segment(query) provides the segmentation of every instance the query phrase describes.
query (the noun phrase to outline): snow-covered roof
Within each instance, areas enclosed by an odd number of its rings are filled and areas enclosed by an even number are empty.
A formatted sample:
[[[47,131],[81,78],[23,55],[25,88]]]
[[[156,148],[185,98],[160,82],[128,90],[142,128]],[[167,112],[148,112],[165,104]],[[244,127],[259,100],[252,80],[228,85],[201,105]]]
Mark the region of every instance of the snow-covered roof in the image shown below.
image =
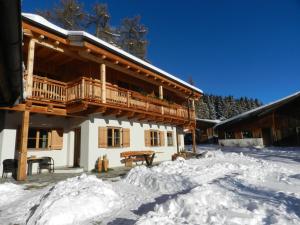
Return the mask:
[[[228,119],[221,122],[216,125],[215,128],[217,128],[221,126],[230,125],[230,124],[238,122],[251,116],[261,115],[274,110],[283,105],[299,97],[300,97],[300,91],[283,98],[265,105],[259,107],[243,113]]]
[[[84,31],[70,31],[62,28],[50,22],[41,16],[36,14],[26,13],[22,13],[23,18],[54,31],[68,37],[73,36],[81,36],[85,38],[94,42],[102,47],[106,47],[105,48],[122,56],[129,59],[134,62],[152,70],[166,77],[194,90],[195,91],[200,93],[204,92],[200,89],[188,83],[169,73],[156,67],[153,65],[127,52],[102,40]]]
[[[196,121],[205,122],[209,123],[213,123],[217,124],[221,122],[221,120],[216,120],[206,119],[196,118]]]

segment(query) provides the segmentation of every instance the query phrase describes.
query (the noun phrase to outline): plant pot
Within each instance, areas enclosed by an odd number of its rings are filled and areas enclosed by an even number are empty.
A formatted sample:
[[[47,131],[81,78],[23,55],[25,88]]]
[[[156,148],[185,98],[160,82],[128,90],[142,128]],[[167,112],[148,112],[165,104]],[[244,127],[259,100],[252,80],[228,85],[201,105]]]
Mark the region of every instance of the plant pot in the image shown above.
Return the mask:
[[[97,169],[98,173],[101,173],[103,168],[102,169],[103,165],[102,167],[103,162],[104,161],[100,159],[102,158],[99,158],[97,164]]]
[[[106,172],[108,171],[109,165],[109,161],[110,160],[106,159],[101,160],[103,161],[103,171]]]

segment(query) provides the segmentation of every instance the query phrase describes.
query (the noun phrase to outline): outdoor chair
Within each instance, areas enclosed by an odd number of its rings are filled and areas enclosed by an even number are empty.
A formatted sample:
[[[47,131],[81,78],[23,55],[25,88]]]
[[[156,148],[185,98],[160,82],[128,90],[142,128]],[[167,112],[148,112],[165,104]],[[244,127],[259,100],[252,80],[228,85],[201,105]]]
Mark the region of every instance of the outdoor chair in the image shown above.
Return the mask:
[[[39,165],[38,172],[41,173],[42,171],[42,169],[46,169],[50,172],[48,173],[54,172],[54,161],[52,157],[44,157],[40,160]]]
[[[4,178],[4,175],[6,179],[8,173],[12,173],[12,177],[13,176],[16,174],[18,166],[18,160],[16,159],[7,159],[3,160],[3,169],[2,178]]]

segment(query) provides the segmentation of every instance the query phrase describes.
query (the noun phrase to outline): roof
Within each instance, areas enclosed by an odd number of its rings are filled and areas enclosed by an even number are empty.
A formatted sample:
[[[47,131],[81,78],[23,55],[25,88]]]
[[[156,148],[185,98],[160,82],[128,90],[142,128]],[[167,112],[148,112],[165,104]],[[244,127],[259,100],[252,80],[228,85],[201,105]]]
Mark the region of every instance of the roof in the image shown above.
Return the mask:
[[[215,128],[219,128],[221,127],[230,125],[241,121],[248,118],[256,116],[261,116],[273,111],[286,104],[300,97],[300,91],[298,91],[298,92],[278,100],[270,103],[251,110],[238,115],[223,121],[219,123],[215,126]]]
[[[22,13],[23,19],[28,20],[38,25],[46,28],[65,37],[79,36],[95,43],[99,46],[104,48],[119,55],[132,61],[137,64],[139,64],[146,68],[147,68],[172,80],[177,82],[193,90],[202,94],[203,92],[202,90],[188,83],[169,73],[156,67],[153,65],[123,50],[104,41],[84,31],[70,31],[62,28],[50,22],[44,18],[39,15],[35,14],[26,13]]]
[[[210,123],[217,124],[221,122],[221,120],[216,120],[206,119],[196,118],[196,121]]]

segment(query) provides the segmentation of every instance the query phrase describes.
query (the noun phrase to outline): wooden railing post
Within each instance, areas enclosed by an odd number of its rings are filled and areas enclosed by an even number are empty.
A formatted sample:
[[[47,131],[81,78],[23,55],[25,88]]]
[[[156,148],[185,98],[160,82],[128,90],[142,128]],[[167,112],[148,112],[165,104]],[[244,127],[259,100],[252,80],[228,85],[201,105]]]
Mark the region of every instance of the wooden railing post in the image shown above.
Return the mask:
[[[23,181],[27,179],[26,166],[27,168],[27,150],[28,136],[29,124],[30,112],[26,110],[26,111],[23,112],[22,124],[21,131],[21,136],[19,146],[18,164],[17,175],[17,180],[19,181]]]
[[[102,86],[101,93],[102,103],[106,103],[106,66],[105,64],[101,64],[100,67],[101,80]]]
[[[129,109],[130,105],[130,91],[127,91],[127,106]]]
[[[34,61],[35,43],[34,39],[30,39],[28,47],[27,67],[27,76],[26,93],[27,97],[31,97],[32,96],[33,80],[33,75]]]
[[[85,93],[85,89],[84,85],[85,87],[85,82],[84,78],[82,78],[81,87],[81,99],[84,99],[85,98],[85,94],[84,91]]]

